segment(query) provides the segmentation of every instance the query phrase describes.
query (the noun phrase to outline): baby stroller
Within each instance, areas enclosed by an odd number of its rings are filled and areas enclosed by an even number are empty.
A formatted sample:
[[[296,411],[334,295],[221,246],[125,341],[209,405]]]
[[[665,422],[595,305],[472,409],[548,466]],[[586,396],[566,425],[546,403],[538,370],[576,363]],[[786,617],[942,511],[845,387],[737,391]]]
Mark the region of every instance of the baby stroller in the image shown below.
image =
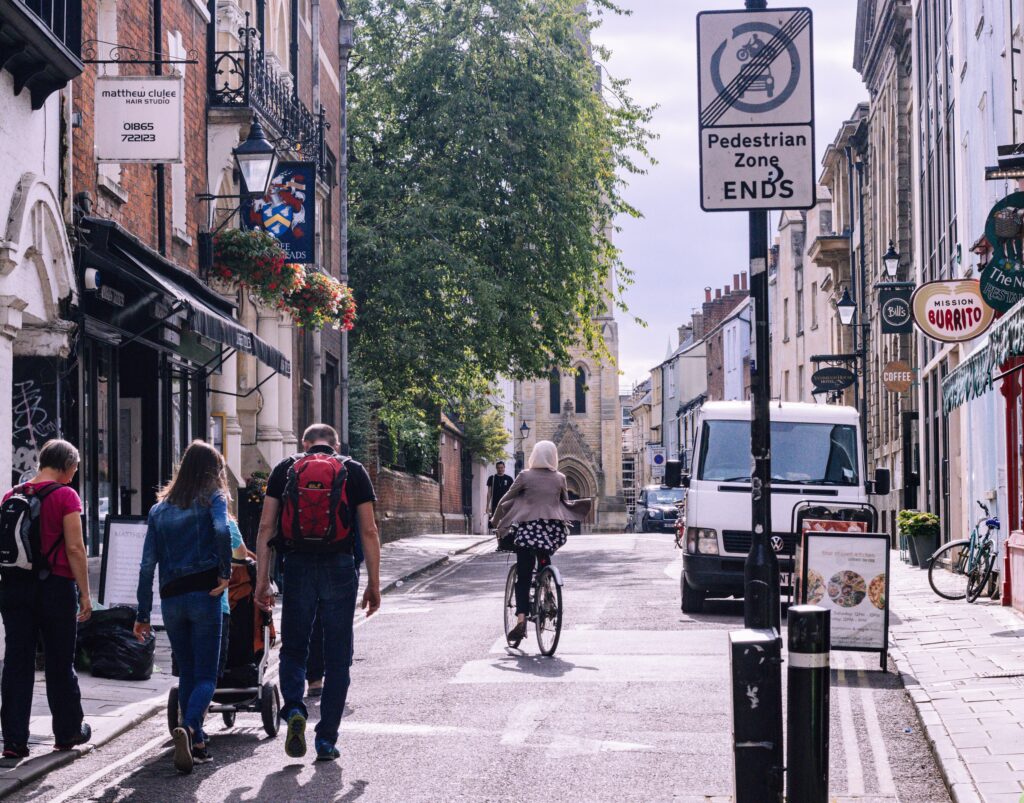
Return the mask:
[[[272,615],[258,608],[255,603],[256,565],[252,558],[243,561],[233,559],[231,577],[228,591],[231,613],[224,672],[218,681],[209,712],[221,714],[226,727],[234,727],[237,712],[260,712],[265,732],[272,737],[278,734],[281,699],[277,685],[265,680],[269,663],[269,650],[277,640]],[[177,685],[169,690],[167,712],[169,729],[173,732],[180,724],[180,715]]]

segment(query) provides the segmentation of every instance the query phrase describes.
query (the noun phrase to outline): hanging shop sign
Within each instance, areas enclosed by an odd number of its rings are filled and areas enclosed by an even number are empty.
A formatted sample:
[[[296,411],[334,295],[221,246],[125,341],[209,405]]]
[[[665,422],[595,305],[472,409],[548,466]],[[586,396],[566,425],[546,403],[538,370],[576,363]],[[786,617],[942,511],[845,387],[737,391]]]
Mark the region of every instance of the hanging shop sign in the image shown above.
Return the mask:
[[[812,208],[816,200],[813,87],[812,14],[808,8],[700,12],[697,17],[701,193],[701,207],[706,211]]]
[[[924,335],[934,340],[945,342],[965,342],[977,337],[986,331],[993,322],[994,310],[983,300],[978,279],[930,281],[916,289],[911,300],[914,322]]]
[[[908,287],[880,287],[879,292],[881,330],[882,334],[902,334],[911,332],[913,328],[913,319],[911,309],[911,303],[912,289]]]
[[[1007,196],[993,206],[986,221],[985,238],[989,251],[989,260],[982,268],[980,275],[982,295],[986,302],[998,312],[1006,312],[1024,297],[1024,192],[1016,192]]]
[[[265,196],[245,201],[240,209],[243,228],[265,230],[280,241],[288,262],[307,264],[315,262],[314,240],[315,224],[315,195],[316,165],[312,162],[285,162],[279,164]]]
[[[900,394],[909,391],[913,384],[915,377],[915,371],[910,365],[903,361],[890,361],[884,367],[882,373],[883,386],[890,392]]]
[[[181,75],[140,77],[130,76],[98,76],[95,80],[95,96],[94,109],[96,162],[104,163],[180,163],[183,159],[184,127],[183,107],[184,83]]]
[[[819,369],[812,374],[811,380],[817,392],[834,392],[843,390],[852,386],[855,380],[855,374],[847,368],[836,366],[832,366]]]

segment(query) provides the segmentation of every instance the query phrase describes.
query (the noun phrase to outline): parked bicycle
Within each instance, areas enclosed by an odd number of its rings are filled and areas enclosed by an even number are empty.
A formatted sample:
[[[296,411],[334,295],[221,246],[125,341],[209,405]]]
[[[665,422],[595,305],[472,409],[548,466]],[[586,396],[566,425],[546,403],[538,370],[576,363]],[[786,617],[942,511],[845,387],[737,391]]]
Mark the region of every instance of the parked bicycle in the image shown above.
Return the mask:
[[[538,556],[537,568],[534,572],[530,592],[530,610],[527,616],[527,621],[534,622],[539,648],[542,654],[549,657],[553,655],[559,642],[563,618],[562,587],[563,583],[560,574],[548,555]],[[517,573],[517,565],[512,565],[508,574],[505,587],[503,619],[504,633],[509,633],[517,623],[515,592]],[[508,641],[510,647],[517,648],[521,641]]]
[[[928,570],[929,582],[936,594],[946,599],[955,600],[966,599],[969,603],[977,600],[991,580],[996,559],[997,546],[992,534],[1000,529],[999,518],[990,516],[987,505],[977,501],[984,514],[975,524],[969,538],[952,541],[939,549],[931,556],[931,562]]]

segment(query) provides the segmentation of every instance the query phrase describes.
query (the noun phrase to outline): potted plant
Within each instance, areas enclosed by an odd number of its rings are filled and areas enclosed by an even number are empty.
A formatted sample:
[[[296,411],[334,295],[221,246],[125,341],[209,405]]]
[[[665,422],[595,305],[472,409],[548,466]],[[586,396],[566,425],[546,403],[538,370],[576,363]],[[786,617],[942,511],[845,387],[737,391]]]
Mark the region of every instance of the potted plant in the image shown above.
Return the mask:
[[[928,512],[908,511],[901,511],[898,516],[899,527],[901,535],[905,535],[908,539],[912,554],[912,563],[915,556],[916,563],[920,568],[925,569],[929,568],[930,557],[938,547],[940,528],[940,519],[936,514]]]
[[[291,291],[300,285],[303,279],[302,266],[286,262],[286,255],[278,240],[265,231],[255,230],[227,229],[217,234],[214,240],[213,276],[217,278],[242,285],[270,306],[279,306]]]
[[[355,318],[355,302],[350,289],[344,284],[330,276],[318,271],[308,271],[301,282],[286,295],[283,304],[299,327],[317,330],[329,325],[347,331],[353,329]]]

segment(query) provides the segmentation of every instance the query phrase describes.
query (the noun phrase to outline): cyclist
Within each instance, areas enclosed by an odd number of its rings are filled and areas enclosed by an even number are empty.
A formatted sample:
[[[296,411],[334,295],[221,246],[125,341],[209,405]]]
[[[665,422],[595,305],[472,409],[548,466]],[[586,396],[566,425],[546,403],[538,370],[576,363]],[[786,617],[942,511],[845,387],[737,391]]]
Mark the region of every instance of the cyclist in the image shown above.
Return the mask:
[[[538,560],[543,566],[553,553],[566,542],[570,522],[583,521],[591,511],[592,499],[569,500],[565,475],[558,471],[558,450],[553,442],[544,440],[537,443],[532,450],[527,470],[520,472],[496,509],[491,524],[497,528],[499,537],[509,536],[517,556],[516,604],[517,624],[507,635],[508,641],[518,643],[525,636],[527,616],[529,612],[529,593],[534,567]]]

